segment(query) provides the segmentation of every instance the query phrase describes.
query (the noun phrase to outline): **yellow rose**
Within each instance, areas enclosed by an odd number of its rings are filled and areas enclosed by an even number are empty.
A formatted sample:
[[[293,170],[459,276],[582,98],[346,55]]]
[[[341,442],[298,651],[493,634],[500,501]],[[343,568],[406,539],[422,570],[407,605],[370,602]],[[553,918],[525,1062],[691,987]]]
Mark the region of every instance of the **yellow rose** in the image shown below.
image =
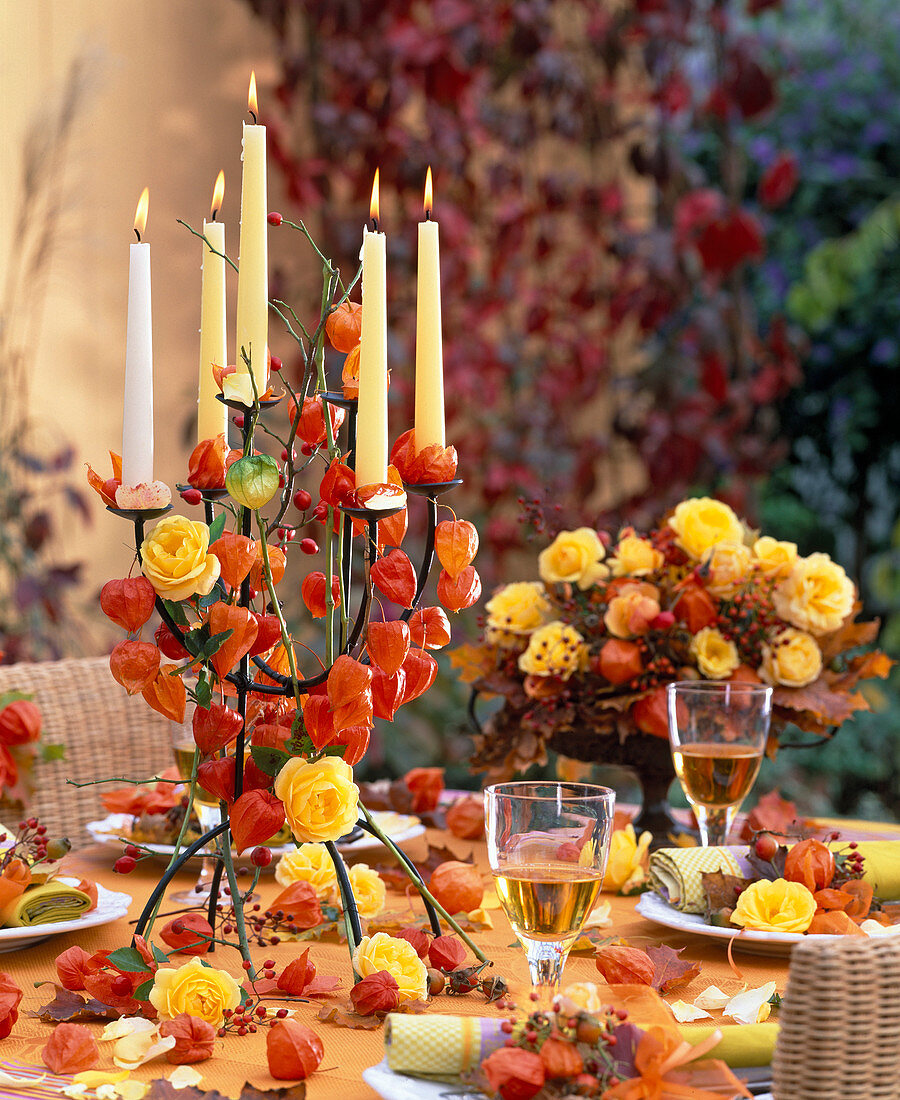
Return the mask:
[[[355,971],[363,978],[380,971],[386,971],[392,975],[399,987],[398,997],[400,1005],[417,1000],[426,1000],[428,981],[426,967],[410,943],[406,940],[392,937],[382,931],[372,936],[363,937],[353,955],[352,964]]]
[[[730,594],[734,588],[748,577],[751,571],[752,557],[750,549],[742,543],[726,541],[717,543],[706,551],[702,558],[702,568],[706,573],[705,586],[713,595],[722,596]]]
[[[780,541],[768,536],[764,536],[756,540],[753,546],[754,566],[766,576],[780,579],[786,577],[791,571],[798,557],[798,549],[796,544],[786,541]]]
[[[817,903],[809,889],[801,883],[778,879],[774,881],[761,880],[752,884],[740,894],[736,907],[731,917],[731,922],[748,930],[789,933],[802,933],[808,928],[816,911]]]
[[[208,553],[209,541],[209,529],[206,524],[179,516],[168,516],[161,519],[146,536],[141,546],[142,571],[158,594],[168,600],[179,601],[194,595],[206,596],[210,593],[220,574],[219,558]]]
[[[539,582],[514,582],[499,589],[486,604],[487,625],[486,641],[491,644],[505,646],[514,646],[547,621],[550,611],[550,606],[543,584]]]
[[[286,763],[277,776],[273,791],[284,804],[286,815],[294,837],[301,841],[334,841],[350,831],[357,823],[359,790],[353,781],[353,769],[339,757],[324,757],[312,764],[295,757]]]
[[[740,666],[740,659],[736,645],[724,637],[716,627],[705,627],[692,637],[690,651],[702,676],[712,680],[724,680]]]
[[[538,558],[539,574],[542,580],[548,583],[573,583],[583,590],[592,586],[609,574],[608,567],[600,563],[605,556],[605,549],[596,532],[587,526],[573,531],[560,532],[550,546],[541,551]]]
[[[348,875],[354,897],[356,901],[359,914],[363,919],[371,919],[377,916],[384,907],[386,896],[386,888],[385,884],[377,872],[364,863],[354,865],[348,869]]]
[[[312,885],[321,901],[328,900],[337,884],[337,879],[333,862],[324,845],[319,843],[305,843],[295,850],[285,853],[278,861],[275,871],[276,881],[284,887],[298,881],[305,881]]]
[[[650,541],[630,533],[623,536],[617,544],[614,558],[610,563],[613,576],[643,576],[661,569],[665,561],[663,553],[652,546]]]
[[[648,632],[651,623],[660,613],[661,608],[658,600],[644,593],[636,585],[633,589],[629,586],[618,595],[614,596],[610,601],[603,621],[609,633],[615,637],[625,639],[642,635]],[[651,590],[653,586],[645,586]]]
[[[767,644],[762,647],[762,664],[759,670],[760,677],[769,684],[798,688],[810,684],[819,676],[823,664],[821,652],[815,639],[808,633],[789,627],[779,633]]]
[[[735,513],[727,504],[707,497],[685,500],[678,504],[668,522],[676,533],[678,545],[690,556],[699,560],[710,547],[720,541],[742,542],[744,538],[744,528]]]
[[[854,585],[841,566],[834,562],[825,553],[814,553],[808,557],[798,559],[788,576],[777,585],[773,594],[775,609],[780,617],[793,625],[814,635],[821,635],[837,629],[851,612],[855,597]]]
[[[587,650],[582,637],[574,628],[555,620],[533,632],[529,640],[528,648],[518,658],[518,668],[527,674],[538,676],[555,676],[566,680],[576,671],[583,667],[587,654]]]
[[[635,888],[643,882],[645,874],[645,860],[653,835],[648,831],[643,832],[638,841],[633,825],[629,823],[624,829],[617,829],[612,832],[606,870],[602,889],[606,892],[626,892]]]
[[[161,1018],[165,1020],[173,1019],[184,1012],[198,1017],[217,1027],[221,1026],[224,1020],[224,1011],[234,1009],[241,1002],[240,984],[225,971],[206,966],[196,956],[178,969],[163,968],[157,969],[149,996],[150,1003],[156,1008]]]

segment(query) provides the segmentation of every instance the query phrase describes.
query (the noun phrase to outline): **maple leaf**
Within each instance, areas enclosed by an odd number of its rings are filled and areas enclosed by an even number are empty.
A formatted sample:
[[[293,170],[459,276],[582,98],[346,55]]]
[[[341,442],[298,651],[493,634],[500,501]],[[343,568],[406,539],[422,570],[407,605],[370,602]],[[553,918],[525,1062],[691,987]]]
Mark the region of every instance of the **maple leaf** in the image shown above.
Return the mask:
[[[451,666],[459,670],[458,676],[461,682],[471,684],[484,679],[490,675],[494,668],[495,656],[491,650],[483,646],[477,646],[470,643],[463,643],[451,651],[449,655]]]
[[[612,1033],[616,1041],[613,1049],[614,1061],[610,1071],[622,1080],[627,1080],[639,1075],[635,1065],[635,1058],[638,1044],[644,1032],[634,1024],[626,1022],[617,1024]]]
[[[352,1002],[341,1005],[324,1005],[317,1014],[317,1019],[323,1022],[335,1024],[335,1026],[358,1030],[371,1030],[381,1027],[383,1020],[377,1016],[362,1016],[353,1011]]]
[[[840,725],[856,711],[862,709],[868,709],[868,704],[861,695],[832,690],[824,675],[806,687],[796,688],[775,687],[773,694],[773,705],[795,712],[808,712],[814,721],[823,722],[829,725]],[[792,713],[790,719],[799,725],[799,719]]]
[[[47,1023],[69,1022],[79,1020],[117,1019],[123,1014],[121,1010],[109,1006],[96,999],[83,997],[80,993],[68,990],[53,982],[56,993],[55,999],[28,1014]]]
[[[709,873],[705,872],[701,873],[702,886],[705,894],[707,916],[724,908],[730,909],[734,907],[738,896],[752,881],[741,876],[729,875],[719,871]]]
[[[660,993],[665,993],[679,986],[684,985],[700,974],[702,968],[700,963],[693,963],[680,959],[680,954],[685,948],[675,950],[666,945],[650,946],[645,951],[654,964],[654,974],[651,987]]]
[[[177,1090],[167,1079],[161,1078],[152,1081],[144,1100],[229,1100],[229,1098],[215,1090],[191,1086]],[[306,1100],[306,1087],[304,1081],[290,1086],[266,1090],[259,1089],[245,1081],[238,1100]]]
[[[880,620],[862,623],[853,621],[863,607],[857,600],[850,618],[841,625],[837,630],[823,636],[819,640],[824,665],[828,666],[834,658],[847,650],[872,643],[876,640],[880,626]]]

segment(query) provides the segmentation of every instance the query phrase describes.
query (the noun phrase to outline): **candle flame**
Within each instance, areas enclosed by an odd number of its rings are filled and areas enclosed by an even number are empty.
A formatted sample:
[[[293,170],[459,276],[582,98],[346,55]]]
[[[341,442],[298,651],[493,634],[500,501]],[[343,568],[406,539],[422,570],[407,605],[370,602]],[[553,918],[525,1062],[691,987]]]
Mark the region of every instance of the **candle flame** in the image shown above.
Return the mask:
[[[376,167],[373,183],[370,205],[370,218],[377,224],[380,218],[379,197],[379,169]]]
[[[257,92],[255,70],[251,70],[248,95],[248,109],[255,121],[258,116],[258,107]]]
[[[433,196],[432,173],[430,165],[427,170],[424,194],[424,210],[426,218],[430,218],[433,210]]]
[[[214,189],[211,205],[211,220],[215,220],[217,214],[220,210],[223,202],[225,185],[224,180],[224,171],[220,170],[217,177]]]
[[[149,188],[145,187],[142,192],[137,205],[134,221],[134,229],[139,242],[145,230],[148,216],[149,200]]]

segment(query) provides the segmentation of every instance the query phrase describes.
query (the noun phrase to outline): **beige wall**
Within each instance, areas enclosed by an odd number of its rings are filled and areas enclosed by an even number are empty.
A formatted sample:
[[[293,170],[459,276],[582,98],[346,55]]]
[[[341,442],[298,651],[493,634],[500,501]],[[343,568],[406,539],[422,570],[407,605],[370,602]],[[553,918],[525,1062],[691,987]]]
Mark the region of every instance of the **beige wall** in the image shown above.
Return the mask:
[[[196,397],[201,243],[175,222],[179,216],[197,227],[206,215],[217,170],[225,169],[228,250],[236,255],[239,215],[241,124],[250,69],[255,66],[263,97],[273,76],[268,38],[238,0],[3,0],[0,9],[0,276],[10,267],[15,214],[21,195],[19,164],[24,136],[57,101],[74,58],[90,58],[87,94],[78,113],[59,186],[60,219],[50,260],[46,299],[31,293],[17,305],[16,329],[27,319],[34,335],[28,339],[29,406],[47,447],[63,436],[77,448],[76,479],[82,483],[84,461],[105,470],[107,449],[120,450],[128,254],[135,203],[144,184],[150,187],[151,203],[147,236],[152,251],[157,476],[171,483],[183,479],[194,430],[191,418]],[[93,524],[88,530],[69,523],[59,556],[86,562],[86,595],[128,570],[128,526],[105,512],[92,493]]]

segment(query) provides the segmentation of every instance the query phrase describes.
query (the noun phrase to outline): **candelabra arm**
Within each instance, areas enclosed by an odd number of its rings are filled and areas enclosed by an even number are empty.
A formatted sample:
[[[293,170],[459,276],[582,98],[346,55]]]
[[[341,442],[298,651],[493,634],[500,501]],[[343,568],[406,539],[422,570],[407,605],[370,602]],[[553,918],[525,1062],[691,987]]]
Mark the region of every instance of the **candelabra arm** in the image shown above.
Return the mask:
[[[411,607],[403,611],[400,617],[403,621],[408,621],[417,609],[432,569],[435,555],[435,537],[438,508],[436,498],[432,496],[427,496],[427,529],[422,562],[418,570],[416,591]]]
[[[422,898],[425,905],[432,931],[435,937],[442,935],[442,931],[438,914],[428,897],[422,894]],[[424,880],[410,857],[397,846],[395,853],[405,865],[410,874],[424,890],[425,885]],[[359,827],[380,841],[379,836],[367,821],[359,821]]]
[[[348,876],[346,866],[334,842],[328,841],[325,846],[333,863],[338,883],[342,904],[342,908],[347,926],[347,931],[351,946],[351,956],[362,940],[362,930],[357,905]]]

